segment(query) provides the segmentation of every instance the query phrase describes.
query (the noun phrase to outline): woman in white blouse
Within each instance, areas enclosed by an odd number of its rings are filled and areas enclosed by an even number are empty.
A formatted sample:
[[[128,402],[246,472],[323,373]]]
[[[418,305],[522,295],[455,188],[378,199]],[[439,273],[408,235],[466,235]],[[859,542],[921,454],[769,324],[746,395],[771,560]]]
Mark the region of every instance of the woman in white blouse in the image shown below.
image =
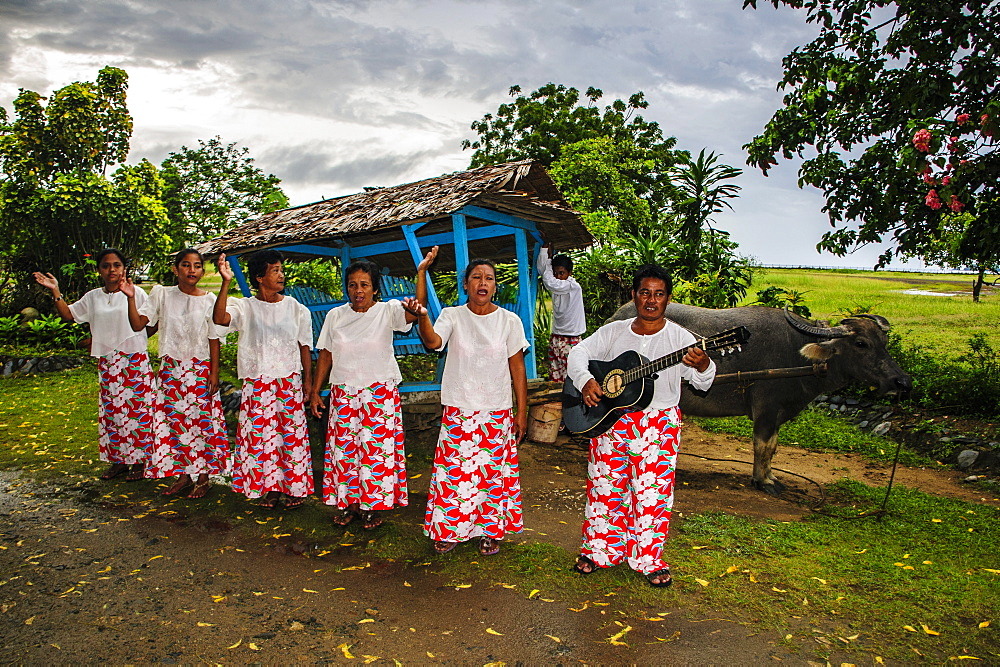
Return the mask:
[[[248,276],[256,292],[254,297],[230,300],[227,295],[234,273],[222,254],[217,263],[222,282],[213,312],[213,323],[238,331],[237,373],[243,382],[237,441],[233,469],[233,489],[252,499],[262,498],[258,504],[266,508],[274,508],[282,498],[286,509],[298,508],[315,489],[304,405],[305,392],[311,388],[311,321],[308,309],[293,298],[280,294],[285,285],[281,254],[273,249],[254,252],[248,259]]]
[[[108,247],[96,255],[96,264],[103,286],[88,292],[72,305],[67,304],[61,295],[57,279],[51,274],[33,273],[37,282],[52,292],[57,312],[65,320],[89,324],[92,338],[91,355],[98,358],[98,370],[100,379],[98,425],[100,459],[110,464],[101,476],[102,480],[112,479],[128,472],[128,481],[141,480],[153,441],[153,379],[149,363],[146,331],[133,331],[129,323],[127,299],[120,289],[129,263],[120,251]],[[139,289],[134,297],[140,305],[146,301],[146,293]]]
[[[359,517],[365,530],[377,528],[383,521],[377,512],[408,505],[403,429],[398,385],[402,378],[394,353],[392,332],[409,330],[417,315],[407,311],[400,300],[380,301],[380,273],[372,262],[361,260],[351,264],[346,271],[348,303],[332,309],[327,314],[317,344],[319,354],[310,403],[313,414],[319,419],[324,406],[320,391],[328,379],[331,387],[322,495],[326,504],[335,506],[341,511],[334,521],[337,526],[346,526]],[[426,269],[438,253],[435,246],[418,266],[417,297],[420,302],[426,301]]]
[[[448,348],[441,388],[443,413],[423,531],[433,540],[436,553],[447,553],[459,543],[478,537],[480,555],[496,555],[506,534],[523,530],[517,447],[527,428],[527,383],[523,352],[529,347],[519,317],[491,302],[496,291],[495,266],[488,260],[474,259],[465,270],[464,285],[468,298],[467,305],[445,308],[432,326],[424,306],[411,298],[405,306],[419,315],[419,333],[425,346],[439,351]],[[512,385],[517,409],[513,412]]]
[[[149,334],[158,330],[159,354],[162,358],[155,401],[155,439],[145,477],[155,478],[178,477],[162,494],[174,495],[192,487],[187,497],[193,499],[203,498],[209,490],[209,475],[229,473],[229,442],[219,394],[219,371],[220,339],[225,339],[226,331],[211,321],[215,295],[197,287],[204,274],[203,260],[199,251],[188,248],[177,253],[171,266],[179,284],[171,287],[154,286],[145,305],[137,307],[135,296],[139,291],[128,281],[123,281],[121,289],[128,299],[130,324],[135,332],[150,326]]]

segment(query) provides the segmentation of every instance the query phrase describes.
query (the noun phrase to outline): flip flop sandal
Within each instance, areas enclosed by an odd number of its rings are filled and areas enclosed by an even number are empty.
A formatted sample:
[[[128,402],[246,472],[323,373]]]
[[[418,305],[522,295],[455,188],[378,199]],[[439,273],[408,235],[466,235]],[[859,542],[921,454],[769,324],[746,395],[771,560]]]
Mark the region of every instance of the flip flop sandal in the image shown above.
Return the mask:
[[[100,479],[105,480],[110,480],[120,476],[128,472],[130,467],[126,464],[116,463],[111,465],[100,475]]]
[[[188,477],[185,481],[179,480],[162,492],[161,495],[166,496],[172,496],[180,493],[195,483]]]
[[[439,541],[435,541],[433,544],[435,553],[440,555],[445,554],[453,550],[457,546],[458,542]]]
[[[285,510],[291,510],[300,508],[305,502],[306,498],[302,497],[287,496],[286,494],[283,506]]]
[[[650,584],[655,587],[669,587],[672,583],[670,568],[668,567],[649,573],[645,575]],[[658,578],[662,579],[658,583],[653,581],[653,580]],[[667,579],[663,579],[664,575]]]
[[[274,509],[277,505],[280,494],[276,492],[269,492],[257,502],[258,506],[265,509]]]
[[[480,539],[479,552],[482,556],[490,556],[498,554],[500,550],[500,544],[499,540],[487,537],[484,537]]]
[[[186,497],[189,499],[200,499],[206,496],[209,490],[211,485],[210,481],[206,481],[204,482],[199,482],[194,484],[192,489]]]
[[[145,464],[133,464],[133,466],[129,473],[126,477],[126,481],[132,482],[137,481],[144,481]]]
[[[360,517],[363,523],[362,525],[365,530],[373,530],[379,528],[383,523],[383,519],[373,511],[361,513]]]
[[[577,573],[583,575],[590,575],[597,571],[598,567],[596,563],[593,560],[586,556],[581,554],[574,565],[571,569]],[[584,569],[584,567],[589,567],[589,569]]]
[[[342,512],[333,518],[333,524],[338,527],[346,527],[351,524],[354,519],[358,517],[358,514],[352,510],[349,509]]]

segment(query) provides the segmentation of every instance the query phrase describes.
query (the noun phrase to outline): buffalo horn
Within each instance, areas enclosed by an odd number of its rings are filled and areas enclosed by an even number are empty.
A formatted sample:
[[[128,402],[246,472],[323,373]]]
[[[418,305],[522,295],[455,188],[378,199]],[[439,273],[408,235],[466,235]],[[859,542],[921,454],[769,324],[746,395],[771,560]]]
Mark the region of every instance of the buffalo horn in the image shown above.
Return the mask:
[[[890,325],[887,319],[881,316],[872,314],[860,314],[855,316],[858,317],[870,319],[877,323],[881,330],[887,334],[890,330]]]
[[[799,321],[792,317],[788,310],[787,304],[784,309],[784,314],[786,319],[793,327],[802,332],[814,336],[828,338],[837,338],[847,336],[848,332],[844,327],[840,326],[832,328],[823,328],[810,325]]]

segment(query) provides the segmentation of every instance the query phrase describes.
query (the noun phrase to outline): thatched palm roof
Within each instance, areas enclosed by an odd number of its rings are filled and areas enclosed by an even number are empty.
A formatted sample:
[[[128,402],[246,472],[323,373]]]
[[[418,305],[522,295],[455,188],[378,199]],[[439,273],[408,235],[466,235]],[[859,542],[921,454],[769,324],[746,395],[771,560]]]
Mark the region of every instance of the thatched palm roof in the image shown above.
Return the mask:
[[[401,185],[370,190],[356,194],[278,211],[252,219],[201,245],[199,249],[207,256],[298,244],[356,247],[402,239],[399,226],[406,224],[427,223],[417,234],[422,237],[431,234],[452,232],[451,215],[467,206],[477,206],[535,222],[542,234],[559,250],[589,246],[593,239],[580,220],[580,215],[568,205],[541,164],[529,160],[489,166]],[[470,257],[483,256],[499,261],[509,261],[516,256],[512,236],[470,241]],[[376,261],[394,272],[413,273],[413,262],[407,252],[377,256]],[[443,248],[437,268],[454,267],[454,255],[450,249]],[[495,223],[467,216],[467,227],[471,229]]]

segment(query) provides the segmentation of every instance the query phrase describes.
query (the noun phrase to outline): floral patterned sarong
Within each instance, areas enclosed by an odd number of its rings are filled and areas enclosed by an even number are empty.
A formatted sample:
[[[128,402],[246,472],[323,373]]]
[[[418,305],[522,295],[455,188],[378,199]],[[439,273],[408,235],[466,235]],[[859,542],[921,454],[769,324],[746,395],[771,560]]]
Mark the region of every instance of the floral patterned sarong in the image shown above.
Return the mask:
[[[382,510],[408,505],[404,445],[404,433],[401,420],[401,407],[398,389],[393,385],[377,383],[361,389],[338,385],[331,387],[326,453],[324,459],[323,502],[344,509],[357,502],[363,511]]]
[[[133,464],[147,461],[153,444],[153,379],[147,352],[126,353],[114,352],[99,358],[98,367],[100,382],[98,427],[100,460],[114,464]]]
[[[145,477],[158,478],[186,474],[228,474],[231,465],[229,443],[219,393],[209,394],[210,361],[194,359],[179,361],[167,356],[162,359],[161,367],[157,375],[158,385],[154,406],[156,423],[155,440]]]
[[[513,433],[512,410],[486,411],[468,411],[444,405],[440,434],[435,454],[433,475],[428,493],[428,501],[423,532],[434,541],[458,542],[481,536],[501,540],[506,534],[523,531],[523,522],[517,451]]]
[[[283,378],[248,378],[243,383],[236,451],[233,466],[233,489],[249,498],[258,498],[268,492],[275,491],[295,497],[302,497],[312,494],[314,487],[312,464],[304,406],[302,380],[299,372]]]

